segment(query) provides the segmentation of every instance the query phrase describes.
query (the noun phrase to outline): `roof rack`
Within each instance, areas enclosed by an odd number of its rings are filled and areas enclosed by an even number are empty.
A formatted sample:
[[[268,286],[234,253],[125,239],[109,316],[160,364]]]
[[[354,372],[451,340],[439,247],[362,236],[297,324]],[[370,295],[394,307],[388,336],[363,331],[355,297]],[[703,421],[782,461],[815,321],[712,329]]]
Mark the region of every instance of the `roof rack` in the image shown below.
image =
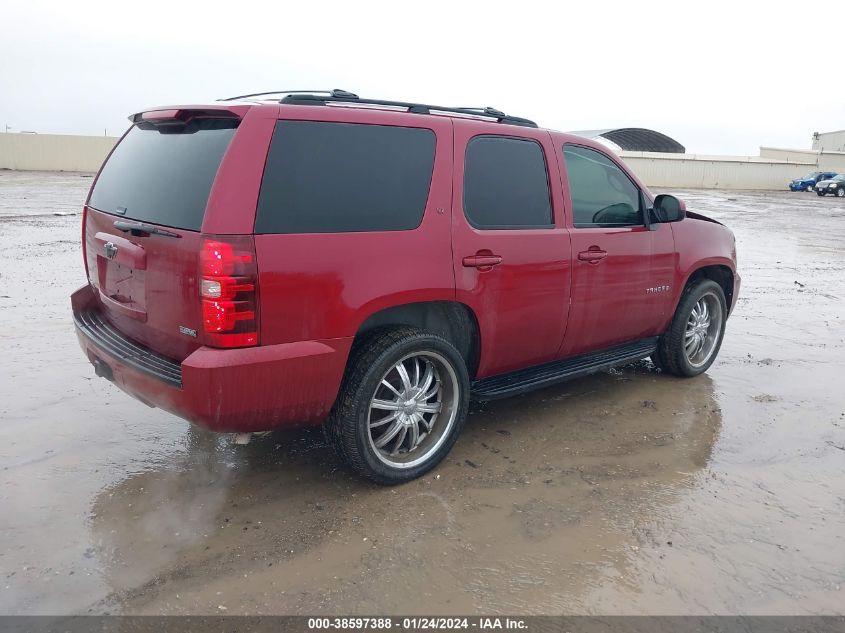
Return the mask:
[[[357,105],[368,106],[383,106],[393,108],[401,108],[411,113],[422,114],[439,114],[456,115],[472,118],[481,118],[495,121],[500,123],[528,127],[539,127],[534,121],[520,117],[510,116],[499,110],[489,107],[480,108],[464,107],[448,107],[406,102],[362,98],[355,94],[344,90],[334,89],[335,90],[291,91],[274,91],[248,94],[219,100],[228,101],[258,97],[266,97],[272,95],[286,95],[278,101],[283,104],[304,105],[329,105],[333,104],[353,106]]]
[[[330,90],[280,90],[278,91],[271,91],[246,94],[232,97],[217,99],[217,101],[232,101],[272,95],[308,94],[323,94],[330,95],[336,91]]]

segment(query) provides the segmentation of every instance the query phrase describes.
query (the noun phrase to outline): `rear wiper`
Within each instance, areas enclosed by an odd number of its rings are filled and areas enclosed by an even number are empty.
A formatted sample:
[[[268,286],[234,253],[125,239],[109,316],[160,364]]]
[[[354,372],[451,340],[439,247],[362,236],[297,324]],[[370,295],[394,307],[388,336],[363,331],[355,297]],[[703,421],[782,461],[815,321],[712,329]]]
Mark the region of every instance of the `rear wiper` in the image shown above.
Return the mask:
[[[134,236],[141,236],[153,234],[168,237],[179,238],[183,237],[180,234],[157,227],[153,225],[137,222],[129,222],[121,220],[116,220],[113,226],[117,229],[123,232],[129,232]]]

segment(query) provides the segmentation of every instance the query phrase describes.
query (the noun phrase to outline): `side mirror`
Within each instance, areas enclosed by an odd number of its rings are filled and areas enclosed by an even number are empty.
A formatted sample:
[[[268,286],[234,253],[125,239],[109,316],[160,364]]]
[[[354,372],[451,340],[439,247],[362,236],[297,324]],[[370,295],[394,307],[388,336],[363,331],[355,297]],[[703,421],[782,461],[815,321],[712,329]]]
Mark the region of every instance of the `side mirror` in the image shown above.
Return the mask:
[[[661,223],[676,222],[683,220],[686,214],[686,206],[684,202],[675,196],[668,194],[661,194],[655,197],[653,208],[654,214],[656,221]]]

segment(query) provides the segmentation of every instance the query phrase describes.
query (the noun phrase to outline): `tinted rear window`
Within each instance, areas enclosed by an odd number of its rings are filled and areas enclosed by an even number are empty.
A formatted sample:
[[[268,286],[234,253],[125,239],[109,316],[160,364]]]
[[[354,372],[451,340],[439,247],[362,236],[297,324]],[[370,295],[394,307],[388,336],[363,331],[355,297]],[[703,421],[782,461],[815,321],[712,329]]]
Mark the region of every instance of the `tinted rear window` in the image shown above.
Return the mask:
[[[550,227],[553,223],[546,166],[542,148],[536,141],[496,136],[477,136],[470,141],[466,150],[464,180],[464,207],[466,217],[473,226],[484,229],[530,228]]]
[[[170,130],[142,124],[134,126],[117,146],[100,173],[90,199],[90,207],[127,218],[183,229],[200,230],[210,190],[224,154],[234,134],[237,121],[222,119],[195,119],[185,126]]]
[[[435,149],[435,134],[427,129],[326,122],[278,121],[266,164],[259,202],[255,229],[255,233],[314,233],[409,230],[417,227],[421,222],[431,182]]]

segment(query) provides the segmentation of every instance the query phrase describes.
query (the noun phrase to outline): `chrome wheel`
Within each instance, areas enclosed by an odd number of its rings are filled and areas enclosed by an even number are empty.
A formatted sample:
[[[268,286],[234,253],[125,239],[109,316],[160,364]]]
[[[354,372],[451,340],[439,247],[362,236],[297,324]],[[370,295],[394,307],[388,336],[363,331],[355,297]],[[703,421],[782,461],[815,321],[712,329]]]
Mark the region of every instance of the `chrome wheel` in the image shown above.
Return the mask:
[[[721,304],[717,296],[710,291],[699,299],[694,306],[688,318],[684,336],[684,349],[687,359],[691,366],[695,368],[700,367],[709,361],[719,341],[722,327],[723,315]]]
[[[845,197],[845,188],[840,187],[837,191],[837,197]]]
[[[371,399],[367,422],[370,443],[379,459],[390,466],[398,468],[410,468],[419,464],[435,453],[449,435],[457,416],[460,394],[457,375],[447,359],[435,352],[417,352],[404,357],[384,374]]]

